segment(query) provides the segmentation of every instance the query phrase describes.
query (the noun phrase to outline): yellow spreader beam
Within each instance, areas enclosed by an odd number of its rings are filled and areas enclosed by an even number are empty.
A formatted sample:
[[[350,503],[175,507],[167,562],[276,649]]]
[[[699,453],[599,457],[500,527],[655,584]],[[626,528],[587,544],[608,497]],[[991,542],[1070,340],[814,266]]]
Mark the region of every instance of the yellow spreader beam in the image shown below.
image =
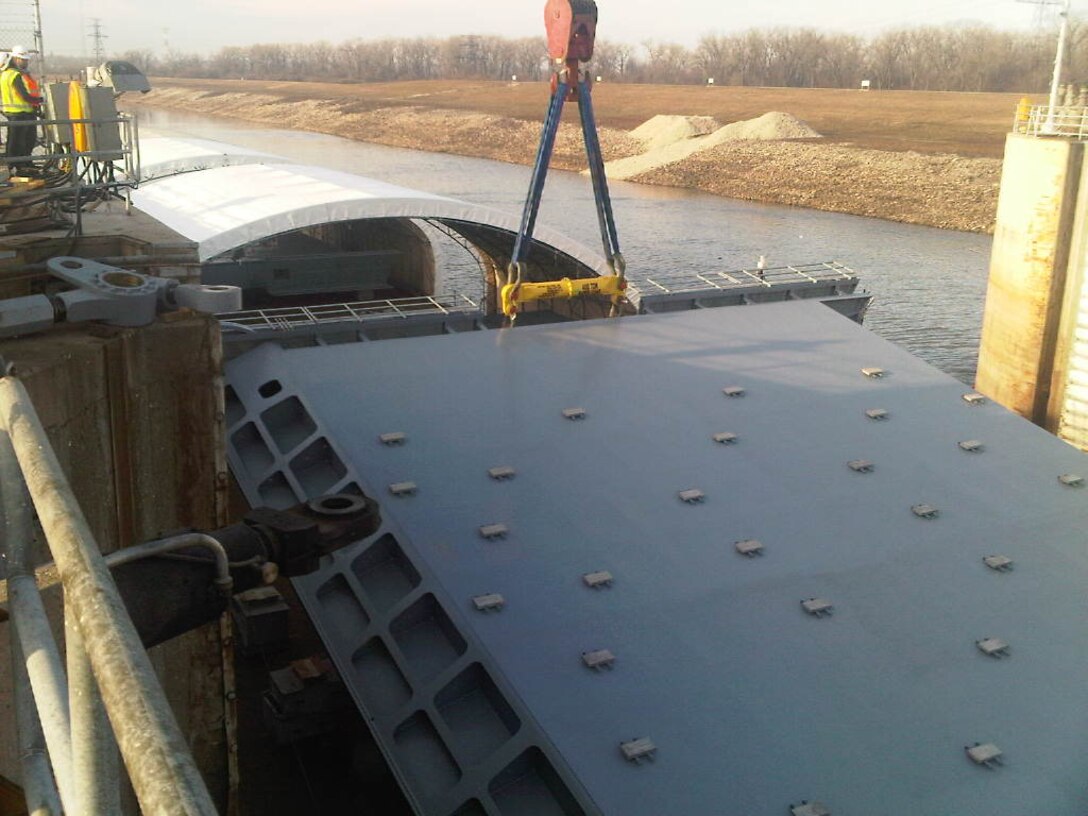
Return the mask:
[[[570,298],[583,295],[598,295],[616,297],[623,296],[627,283],[625,278],[616,275],[574,279],[564,278],[558,281],[514,283],[503,286],[500,291],[501,306],[503,314],[511,318],[517,317],[521,304],[541,299]]]

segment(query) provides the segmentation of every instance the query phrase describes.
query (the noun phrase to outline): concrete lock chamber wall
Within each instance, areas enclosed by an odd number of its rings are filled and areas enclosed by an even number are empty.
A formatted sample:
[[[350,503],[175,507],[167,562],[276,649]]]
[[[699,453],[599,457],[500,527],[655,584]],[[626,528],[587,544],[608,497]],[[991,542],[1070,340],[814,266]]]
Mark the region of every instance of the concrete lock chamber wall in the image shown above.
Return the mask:
[[[1007,138],[982,331],[976,387],[989,397],[1084,450],[1088,450],[1088,292],[1085,288],[1085,266],[1088,261],[1088,182],[1084,169],[1084,142],[1067,138],[1010,134]]]
[[[1073,231],[1071,237],[1068,268],[1055,354],[1056,362],[1053,373],[1045,427],[1083,450],[1088,450],[1088,174],[1082,170],[1079,181]]]

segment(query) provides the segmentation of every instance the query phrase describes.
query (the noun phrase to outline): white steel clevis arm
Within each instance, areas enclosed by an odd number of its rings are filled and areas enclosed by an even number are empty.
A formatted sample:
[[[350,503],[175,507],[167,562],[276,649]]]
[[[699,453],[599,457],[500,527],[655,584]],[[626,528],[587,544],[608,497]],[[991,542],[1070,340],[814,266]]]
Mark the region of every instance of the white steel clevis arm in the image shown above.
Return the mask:
[[[175,280],[148,276],[81,258],[61,256],[50,259],[46,264],[48,272],[76,288],[53,295],[33,295],[0,301],[0,338],[24,335],[46,330],[55,323],[68,322],[101,321],[110,325],[129,327],[146,325],[152,322],[158,312],[184,308],[210,313],[233,311],[241,308],[241,291],[238,287],[180,284]]]

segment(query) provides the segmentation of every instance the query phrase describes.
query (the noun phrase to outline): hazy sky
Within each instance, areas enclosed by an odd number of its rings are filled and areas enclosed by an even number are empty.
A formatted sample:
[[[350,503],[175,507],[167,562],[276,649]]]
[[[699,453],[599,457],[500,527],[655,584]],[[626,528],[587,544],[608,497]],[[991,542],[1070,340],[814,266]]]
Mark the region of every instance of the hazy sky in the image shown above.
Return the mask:
[[[137,48],[170,48],[183,51],[211,52],[225,45],[247,45],[260,42],[310,42],[324,39],[334,43],[356,38],[435,36],[469,33],[527,36],[543,35],[542,0],[274,0],[42,0],[44,40],[49,53],[86,54],[91,47],[86,35],[92,18],[100,18],[109,54]],[[777,26],[811,27],[869,35],[894,26],[975,22],[1002,28],[1027,28],[1037,24],[1056,25],[1052,11],[1042,21],[1036,6],[1010,0],[888,0],[858,4],[855,0],[780,0],[750,4],[717,0],[599,0],[599,38],[635,43],[651,39],[694,45],[701,35]]]

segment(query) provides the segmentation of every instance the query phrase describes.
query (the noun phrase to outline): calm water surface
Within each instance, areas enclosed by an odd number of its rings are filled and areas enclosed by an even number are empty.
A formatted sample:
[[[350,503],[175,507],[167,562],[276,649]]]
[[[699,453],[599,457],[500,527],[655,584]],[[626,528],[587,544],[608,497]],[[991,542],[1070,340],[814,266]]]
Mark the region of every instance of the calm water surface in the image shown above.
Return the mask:
[[[863,286],[875,296],[865,325],[968,384],[975,372],[991,237],[887,222],[876,219],[736,201],[684,190],[611,182],[610,187],[621,244],[632,280],[667,271],[719,271],[751,266],[763,254],[771,266],[837,260],[861,273]],[[241,123],[145,109],[140,114],[142,125],[157,131],[211,138],[287,156],[299,162],[334,168],[519,214],[529,182],[530,168],[483,160],[378,146],[320,134],[272,129]],[[550,172],[538,221],[592,247],[600,246],[589,179],[575,173]],[[462,272],[446,285],[473,295],[482,288],[479,280]]]

